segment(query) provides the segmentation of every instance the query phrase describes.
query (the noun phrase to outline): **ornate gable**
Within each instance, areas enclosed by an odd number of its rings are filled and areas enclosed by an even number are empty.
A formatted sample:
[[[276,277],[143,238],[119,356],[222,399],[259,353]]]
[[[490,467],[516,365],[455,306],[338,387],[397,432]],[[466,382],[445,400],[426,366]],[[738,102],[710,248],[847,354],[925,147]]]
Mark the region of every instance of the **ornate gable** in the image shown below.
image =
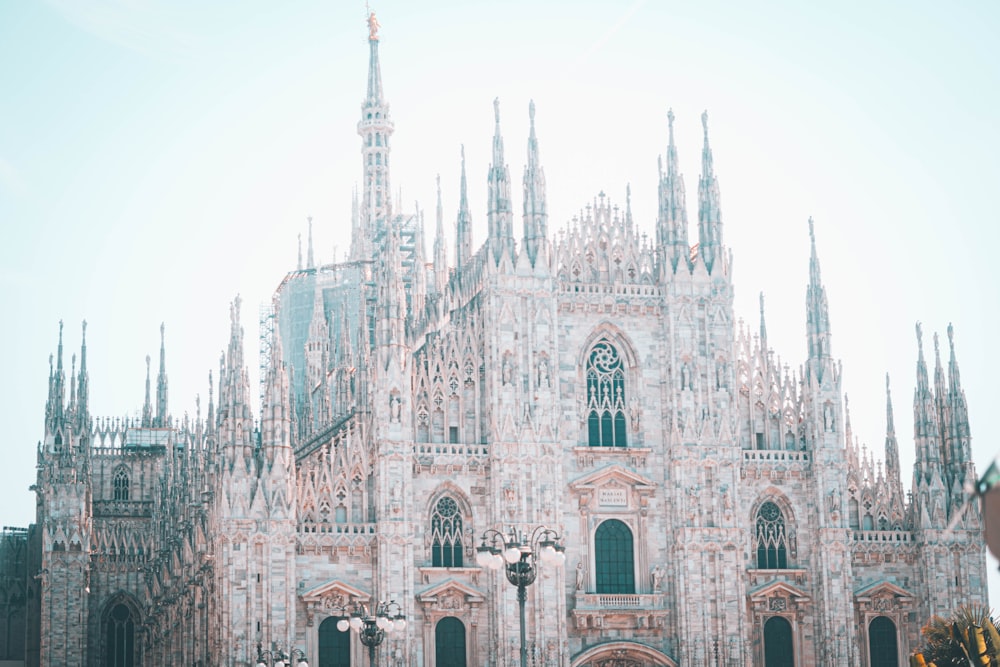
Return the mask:
[[[314,617],[318,613],[324,616],[340,615],[344,613],[345,609],[354,603],[368,603],[371,595],[339,580],[332,580],[300,594],[300,598],[306,606],[307,612],[307,624],[311,627],[314,623]]]
[[[475,626],[485,619],[480,619],[480,612],[486,599],[484,594],[472,587],[454,579],[448,579],[431,587],[416,595],[416,600],[425,620],[425,626],[432,629],[441,618],[448,616],[458,617],[465,620],[470,626]]]
[[[649,499],[656,491],[656,483],[649,479],[619,465],[610,465],[570,483],[570,489],[578,498],[580,508],[605,511],[633,511],[647,508]]]
[[[758,613],[779,613],[802,612],[811,601],[810,596],[800,588],[784,581],[775,581],[756,588],[748,593],[751,608]]]
[[[855,603],[859,611],[863,614],[867,612],[884,613],[902,610],[910,610],[914,605],[918,596],[886,580],[883,580],[855,590]]]

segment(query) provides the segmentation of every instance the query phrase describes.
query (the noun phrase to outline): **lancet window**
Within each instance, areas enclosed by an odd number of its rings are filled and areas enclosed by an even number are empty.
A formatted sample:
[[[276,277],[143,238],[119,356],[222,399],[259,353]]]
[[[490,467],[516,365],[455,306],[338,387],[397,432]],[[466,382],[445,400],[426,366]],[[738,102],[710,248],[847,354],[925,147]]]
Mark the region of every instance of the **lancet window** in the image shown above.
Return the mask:
[[[121,603],[112,606],[105,618],[105,659],[103,663],[104,667],[132,667],[137,664],[136,657],[137,645],[135,639],[136,621],[129,607]]]
[[[787,569],[788,538],[784,518],[780,509],[774,502],[768,501],[761,505],[757,515],[755,537],[755,543],[757,558],[757,569]]]
[[[463,548],[462,539],[463,525],[462,516],[456,501],[449,496],[444,496],[438,500],[431,518],[432,560],[432,567],[463,567]]]
[[[587,406],[588,438],[590,446],[611,447],[625,447],[627,443],[625,375],[624,366],[617,349],[607,339],[601,339],[593,346],[587,361],[586,379],[587,383]]]
[[[113,479],[113,499],[116,501],[128,501],[130,498],[130,478],[128,468],[121,467],[116,470]]]

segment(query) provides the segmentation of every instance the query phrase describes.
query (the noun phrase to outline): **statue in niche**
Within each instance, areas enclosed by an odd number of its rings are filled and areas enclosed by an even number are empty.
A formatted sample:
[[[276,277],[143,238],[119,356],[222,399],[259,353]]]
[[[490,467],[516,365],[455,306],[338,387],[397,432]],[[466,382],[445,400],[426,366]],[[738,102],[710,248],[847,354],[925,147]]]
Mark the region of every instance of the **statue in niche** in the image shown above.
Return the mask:
[[[511,358],[511,354],[508,352],[504,354],[501,371],[502,385],[511,385],[513,373],[513,363]]]
[[[690,384],[690,369],[688,363],[684,362],[681,367],[680,375],[681,381],[681,390],[690,389],[689,382]]]
[[[586,571],[585,566],[582,559],[578,563],[576,567],[576,590],[580,592],[584,590],[585,579],[586,575]]]
[[[638,432],[640,424],[640,414],[639,401],[635,395],[633,395],[630,400],[629,407],[630,418],[633,432]]]
[[[723,508],[726,512],[730,512],[733,508],[733,504],[731,496],[728,489],[722,491],[722,502]]]
[[[398,514],[401,510],[401,483],[397,480],[395,480],[391,488],[390,495],[390,505],[393,512]]]
[[[393,393],[390,397],[390,421],[393,423],[399,423],[401,416],[401,399],[398,393]]]
[[[831,403],[828,402],[824,404],[824,411],[823,415],[824,419],[824,425],[825,431],[830,432],[834,431],[834,415]]]
[[[542,356],[538,363],[537,382],[538,387],[543,388],[548,388],[551,386],[549,372],[549,365],[546,357]]]

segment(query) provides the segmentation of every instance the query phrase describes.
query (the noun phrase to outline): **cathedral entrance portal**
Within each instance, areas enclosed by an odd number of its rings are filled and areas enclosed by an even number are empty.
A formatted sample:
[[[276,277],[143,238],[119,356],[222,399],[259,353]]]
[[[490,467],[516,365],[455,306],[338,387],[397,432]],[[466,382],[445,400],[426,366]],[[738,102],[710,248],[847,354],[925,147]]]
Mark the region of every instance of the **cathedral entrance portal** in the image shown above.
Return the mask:
[[[677,663],[661,652],[651,647],[632,642],[611,642],[590,648],[577,655],[571,663],[571,667],[677,667]]]

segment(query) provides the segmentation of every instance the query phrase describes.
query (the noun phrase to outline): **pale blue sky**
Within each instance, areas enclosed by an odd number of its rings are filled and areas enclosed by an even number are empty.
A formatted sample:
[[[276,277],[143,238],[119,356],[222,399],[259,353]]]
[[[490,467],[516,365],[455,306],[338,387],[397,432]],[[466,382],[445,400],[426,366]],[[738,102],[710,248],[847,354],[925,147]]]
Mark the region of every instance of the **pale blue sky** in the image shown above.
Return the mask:
[[[485,234],[485,181],[492,135],[492,99],[499,96],[507,154],[519,207],[529,99],[533,99],[553,232],[603,189],[621,205],[630,182],[637,224],[653,233],[658,156],[666,150],[668,109],[672,107],[691,220],[695,220],[703,108],[707,110],[722,198],[725,241],[734,253],[737,312],[757,327],[757,294],[765,291],[769,339],[782,359],[796,369],[804,357],[808,241],[806,219],[813,215],[834,333],[833,352],[842,360],[856,434],[881,454],[884,435],[884,373],[891,372],[906,488],[911,477],[915,321],[925,322],[925,353],[932,359],[931,335],[953,322],[980,472],[1000,446],[1000,422],[990,419],[999,399],[998,312],[996,183],[1000,182],[1000,47],[1000,5],[994,2],[845,2],[830,4],[792,2],[481,2],[378,2],[383,82],[395,124],[391,183],[404,193],[396,208],[423,208],[431,225],[435,206],[434,175],[440,172],[449,234],[456,212],[460,144],[466,145],[476,245]],[[361,173],[356,126],[365,85],[368,49],[363,3],[251,2],[216,4],[159,0],[56,0],[0,4],[0,218],[6,239],[0,247],[1,346],[8,353],[0,393],[7,438],[0,523],[25,526],[33,517],[34,446],[42,435],[49,353],[55,350],[59,318],[66,319],[67,357],[79,344],[79,322],[88,319],[89,359],[94,414],[129,415],[142,406],[145,354],[157,355],[160,321],[165,321],[172,412],[194,412],[195,393],[207,402],[207,378],[227,340],[229,300],[242,293],[249,360],[256,363],[256,311],[296,260],[296,237],[313,215],[317,257],[323,262],[348,249],[351,189]]]

